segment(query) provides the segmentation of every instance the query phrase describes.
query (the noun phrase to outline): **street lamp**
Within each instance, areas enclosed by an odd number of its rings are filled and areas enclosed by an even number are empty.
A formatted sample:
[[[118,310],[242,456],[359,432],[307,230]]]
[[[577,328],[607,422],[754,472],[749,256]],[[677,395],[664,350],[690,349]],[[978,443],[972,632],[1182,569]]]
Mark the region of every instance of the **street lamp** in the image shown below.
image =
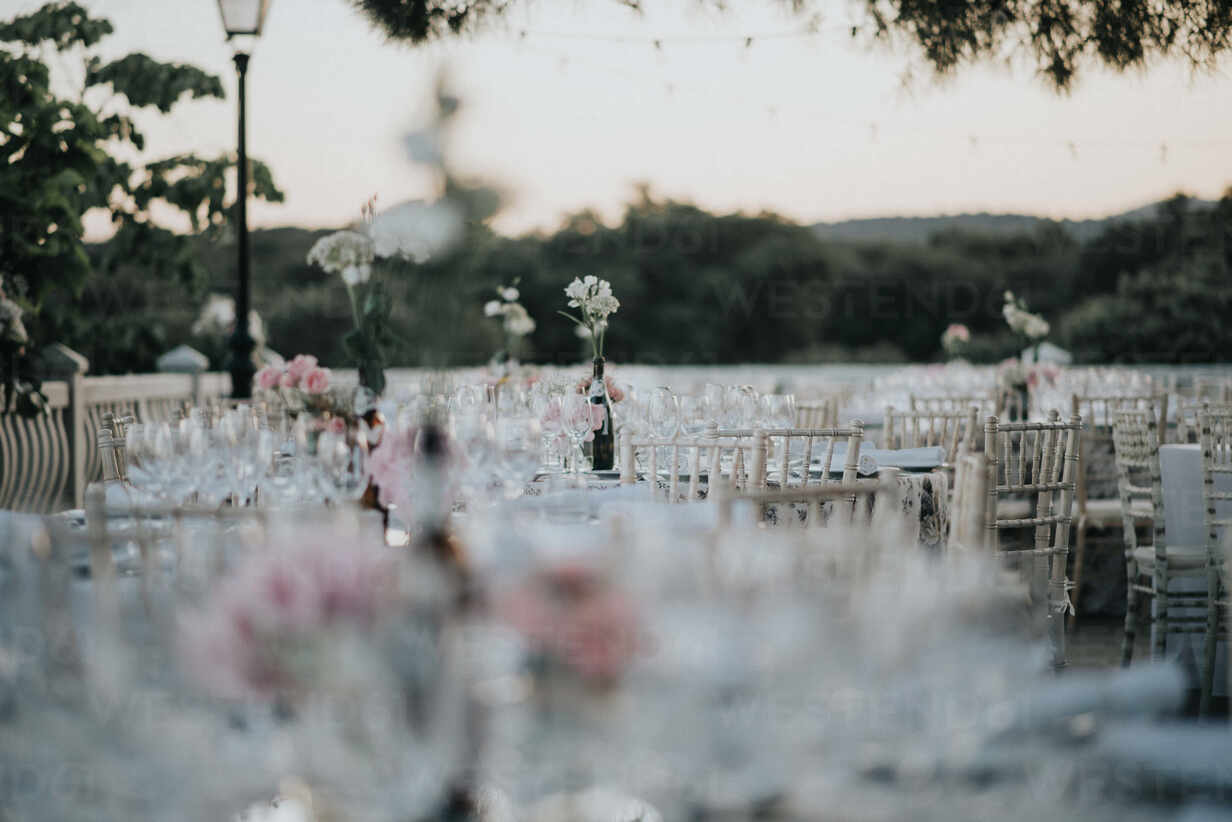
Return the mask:
[[[238,79],[238,139],[236,215],[237,229],[238,275],[236,298],[236,322],[231,344],[232,397],[245,399],[250,397],[255,368],[252,358],[254,343],[249,331],[250,297],[249,241],[247,218],[248,181],[248,162],[246,146],[246,74],[252,41],[259,36],[268,11],[270,0],[217,0],[226,38],[234,47],[234,58]]]

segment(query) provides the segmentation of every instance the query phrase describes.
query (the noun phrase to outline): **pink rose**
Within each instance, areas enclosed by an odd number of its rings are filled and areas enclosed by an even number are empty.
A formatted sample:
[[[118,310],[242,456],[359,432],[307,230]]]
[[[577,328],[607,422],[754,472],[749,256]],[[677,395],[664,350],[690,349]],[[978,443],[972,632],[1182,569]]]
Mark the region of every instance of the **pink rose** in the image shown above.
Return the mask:
[[[267,366],[259,371],[256,376],[256,380],[260,389],[265,390],[272,390],[278,386],[282,377],[282,373],[281,369],[271,366]]]
[[[638,653],[649,650],[643,641],[641,625],[633,602],[592,569],[567,564],[542,570],[496,601],[496,612],[506,622],[521,633],[538,652],[552,656],[572,669],[589,684],[603,688],[617,682]]]
[[[281,377],[279,383],[282,388],[291,389],[297,388],[300,380],[288,370]]]
[[[292,375],[294,379],[294,383],[297,384],[305,377],[308,372],[314,369],[319,365],[316,356],[301,354],[295,357],[287,366],[286,370],[288,374]]]
[[[330,374],[329,369],[314,367],[303,376],[303,385],[308,394],[321,394],[328,390],[330,383]]]
[[[346,433],[346,424],[342,417],[331,417],[327,426],[327,430],[331,433],[340,435]]]

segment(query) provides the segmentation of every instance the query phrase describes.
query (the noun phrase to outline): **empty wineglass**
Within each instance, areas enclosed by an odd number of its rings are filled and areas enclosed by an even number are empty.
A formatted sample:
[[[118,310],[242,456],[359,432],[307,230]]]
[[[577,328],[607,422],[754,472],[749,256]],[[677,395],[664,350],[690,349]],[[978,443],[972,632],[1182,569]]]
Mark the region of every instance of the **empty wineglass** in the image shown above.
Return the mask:
[[[679,398],[680,429],[685,435],[695,436],[704,432],[711,418],[711,414],[708,399],[705,395],[684,395]]]
[[[580,477],[582,462],[584,458],[581,445],[594,430],[592,406],[587,395],[574,393],[567,393],[562,398],[562,416],[564,423],[564,429],[572,441],[573,447],[574,473],[575,477]]]
[[[499,472],[504,484],[506,498],[515,499],[523,493],[526,483],[532,479],[542,462],[542,427],[538,419],[531,417],[506,417],[498,421],[496,427],[496,439],[499,456]]]
[[[367,457],[367,442],[365,437],[357,437],[354,442],[349,441],[345,433],[327,432],[322,433],[318,442],[317,458],[327,496],[336,501],[346,500],[351,501],[358,500],[367,487],[366,461]]]
[[[647,419],[651,432],[656,439],[669,440],[676,436],[680,423],[680,407],[678,399],[671,389],[665,386],[660,386],[652,392],[647,404]]]
[[[704,393],[710,418],[717,425],[723,425],[725,404],[727,393],[727,387],[723,385],[714,383],[709,383],[704,386]]]
[[[773,429],[787,429],[795,427],[796,417],[796,400],[793,394],[769,394],[763,396],[761,401],[762,419],[766,427]]]

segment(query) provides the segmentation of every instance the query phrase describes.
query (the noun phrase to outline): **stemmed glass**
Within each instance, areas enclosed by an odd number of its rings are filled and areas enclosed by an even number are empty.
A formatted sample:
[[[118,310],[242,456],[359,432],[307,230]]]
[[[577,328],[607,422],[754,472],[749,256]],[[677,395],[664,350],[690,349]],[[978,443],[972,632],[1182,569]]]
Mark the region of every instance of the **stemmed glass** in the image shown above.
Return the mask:
[[[563,427],[563,393],[555,390],[544,384],[540,384],[532,391],[530,399],[530,408],[533,415],[539,420],[542,440],[544,464],[549,466],[554,474],[560,467],[560,456],[557,444],[560,438],[568,436]]]
[[[678,399],[671,389],[665,386],[660,386],[652,392],[647,404],[647,419],[651,432],[656,439],[669,440],[676,436],[680,423],[680,405]]]
[[[460,490],[467,503],[468,510],[480,501],[490,485],[497,463],[497,459],[494,430],[487,416],[480,412],[480,406],[476,406],[454,419],[455,438],[464,461],[464,466],[460,473]]]
[[[572,442],[574,476],[580,479],[581,467],[584,456],[581,445],[593,431],[592,407],[587,394],[567,393],[561,398],[563,427]]]
[[[795,427],[796,415],[796,400],[793,394],[770,394],[761,396],[762,418],[767,427],[773,429],[787,429]]]
[[[361,431],[353,443],[348,441],[346,433],[322,432],[318,443],[317,458],[323,480],[324,489],[328,497],[334,500],[359,500],[367,486],[366,464],[368,446],[366,432]]]
[[[711,418],[710,405],[707,397],[703,395],[684,395],[679,398],[680,430],[688,436],[695,436],[703,433]]]
[[[727,397],[727,387],[723,385],[714,383],[709,383],[704,386],[704,396],[707,403],[707,408],[710,415],[710,419],[718,425],[723,425],[725,421],[724,417]]]
[[[531,417],[508,417],[498,420],[496,427],[496,439],[499,461],[499,468],[507,499],[515,499],[523,493],[526,483],[533,478],[542,461],[542,427],[538,419]]]
[[[653,437],[658,440],[672,440],[679,430],[681,417],[679,400],[669,387],[661,386],[653,390],[647,401],[646,410],[647,423]],[[659,448],[658,461],[660,465],[664,464],[667,449]]]

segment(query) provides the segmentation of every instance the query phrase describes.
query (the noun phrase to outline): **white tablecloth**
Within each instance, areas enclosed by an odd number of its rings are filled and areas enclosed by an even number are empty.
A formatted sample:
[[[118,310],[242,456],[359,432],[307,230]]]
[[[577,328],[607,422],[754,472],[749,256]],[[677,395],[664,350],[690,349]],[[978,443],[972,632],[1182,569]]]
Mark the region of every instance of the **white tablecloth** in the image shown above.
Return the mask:
[[[1202,495],[1201,447],[1196,444],[1167,444],[1160,447],[1161,474],[1165,513],[1165,539],[1168,546],[1201,546],[1205,544],[1204,509]],[[1167,637],[1166,653],[1186,655],[1201,661],[1203,634],[1172,634]],[[1221,641],[1217,648],[1215,694],[1226,695],[1226,643]],[[1176,579],[1170,584],[1170,593],[1189,592],[1206,589],[1206,580],[1204,576]],[[1232,475],[1217,475],[1216,489],[1223,491],[1232,491]],[[1225,503],[1217,507],[1217,517],[1232,517],[1232,503]],[[1201,614],[1197,609],[1175,609],[1181,615]]]

